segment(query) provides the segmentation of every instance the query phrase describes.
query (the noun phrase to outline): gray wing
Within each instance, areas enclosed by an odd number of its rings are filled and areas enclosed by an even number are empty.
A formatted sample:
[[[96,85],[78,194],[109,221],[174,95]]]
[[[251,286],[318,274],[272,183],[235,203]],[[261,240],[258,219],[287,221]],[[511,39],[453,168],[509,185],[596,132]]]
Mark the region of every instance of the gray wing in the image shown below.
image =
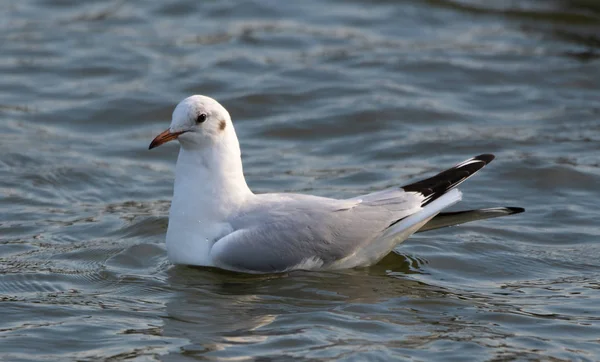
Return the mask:
[[[445,208],[459,201],[461,196],[460,192],[453,189],[494,159],[494,155],[484,154],[469,159],[432,177],[397,188],[393,188],[347,200],[336,200],[305,195],[279,194],[259,195],[236,216],[229,220],[233,231],[216,242],[210,252],[214,262],[223,268],[251,272],[273,272],[293,269],[323,267],[347,258],[355,261],[363,256],[357,257],[359,247],[366,249],[367,257],[380,257],[391,250],[401,239],[409,236],[415,226],[420,227]],[[385,231],[390,240],[378,238]],[[425,212],[414,215],[421,210]]]
[[[413,193],[407,193],[397,189],[393,192],[380,193],[381,197],[365,195],[362,199],[337,200],[306,195],[280,194],[271,194],[257,195],[258,199],[229,221],[234,231],[215,242],[211,254],[215,263],[224,268],[247,272],[279,272],[292,269],[307,269],[324,267],[351,255],[359,248],[363,247],[374,240],[395,221],[419,211],[422,198]]]

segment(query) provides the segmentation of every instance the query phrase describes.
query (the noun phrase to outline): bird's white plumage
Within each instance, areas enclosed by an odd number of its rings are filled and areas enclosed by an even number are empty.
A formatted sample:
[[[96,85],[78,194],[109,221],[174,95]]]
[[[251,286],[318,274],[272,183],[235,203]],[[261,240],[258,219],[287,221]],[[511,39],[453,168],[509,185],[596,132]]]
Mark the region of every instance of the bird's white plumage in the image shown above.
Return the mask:
[[[172,263],[206,266],[215,266],[226,269],[253,273],[278,272],[299,269],[337,269],[372,265],[434,217],[443,209],[459,201],[462,195],[455,189],[434,198],[418,192],[406,192],[400,188],[393,188],[345,200],[339,200],[300,194],[253,194],[247,185],[243,173],[239,144],[229,113],[217,102],[210,97],[192,96],[181,102],[174,111],[170,131],[181,133],[178,138],[181,147],[176,166],[174,191],[166,240],[168,256]],[[199,124],[199,114],[205,115],[206,119]],[[481,161],[467,160],[464,164]],[[424,201],[434,200],[425,206]]]

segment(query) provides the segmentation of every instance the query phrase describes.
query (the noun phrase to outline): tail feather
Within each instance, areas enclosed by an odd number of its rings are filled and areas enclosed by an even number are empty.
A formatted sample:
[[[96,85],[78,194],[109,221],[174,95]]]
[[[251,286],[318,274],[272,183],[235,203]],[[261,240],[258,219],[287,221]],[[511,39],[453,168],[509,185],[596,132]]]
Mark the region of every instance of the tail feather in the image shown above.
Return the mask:
[[[525,211],[525,209],[518,207],[499,207],[495,208],[491,208],[461,211],[440,213],[433,218],[416,232],[422,232],[461,224],[473,221],[493,218],[521,213]]]
[[[420,211],[402,219],[391,225],[374,241],[360,249],[360,256],[372,261],[376,261],[384,256],[397,245],[405,240],[425,225],[442,210],[453,205],[461,200],[462,194],[458,189],[454,189],[445,194]]]
[[[422,206],[425,206],[460,184],[493,160],[496,156],[489,154],[483,154],[462,162],[453,167],[442,172],[430,178],[413,183],[402,187],[403,191],[421,193],[425,198],[422,202]]]

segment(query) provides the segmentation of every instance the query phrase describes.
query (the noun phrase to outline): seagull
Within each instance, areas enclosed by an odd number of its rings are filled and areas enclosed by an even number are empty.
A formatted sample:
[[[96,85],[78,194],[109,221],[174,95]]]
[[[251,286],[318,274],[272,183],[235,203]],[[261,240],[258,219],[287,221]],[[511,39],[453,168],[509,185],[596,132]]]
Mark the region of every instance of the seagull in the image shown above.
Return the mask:
[[[174,189],[166,237],[166,247],[169,260],[174,264],[214,267],[244,273],[281,273],[296,270],[334,270],[372,266],[414,233],[460,224],[466,222],[520,213],[525,209],[513,207],[502,207],[454,212],[440,212],[461,200],[462,194],[456,187],[494,159],[492,154],[483,154],[469,159],[432,177],[400,187],[394,187],[348,199],[335,199],[304,194],[284,193],[255,194],[249,188],[244,177],[239,142],[229,113],[219,102],[207,96],[193,95],[180,102],[173,111],[170,127],[153,139],[148,148],[152,149],[173,140],[179,141],[180,149],[175,169]]]

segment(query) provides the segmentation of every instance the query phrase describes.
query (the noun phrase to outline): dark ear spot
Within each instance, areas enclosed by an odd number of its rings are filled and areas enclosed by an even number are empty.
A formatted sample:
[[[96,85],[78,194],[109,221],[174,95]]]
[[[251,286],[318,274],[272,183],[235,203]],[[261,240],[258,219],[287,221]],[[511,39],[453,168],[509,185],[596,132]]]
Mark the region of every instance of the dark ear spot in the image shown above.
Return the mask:
[[[221,120],[219,124],[219,128],[220,130],[224,130],[226,126],[226,122],[225,120]]]

